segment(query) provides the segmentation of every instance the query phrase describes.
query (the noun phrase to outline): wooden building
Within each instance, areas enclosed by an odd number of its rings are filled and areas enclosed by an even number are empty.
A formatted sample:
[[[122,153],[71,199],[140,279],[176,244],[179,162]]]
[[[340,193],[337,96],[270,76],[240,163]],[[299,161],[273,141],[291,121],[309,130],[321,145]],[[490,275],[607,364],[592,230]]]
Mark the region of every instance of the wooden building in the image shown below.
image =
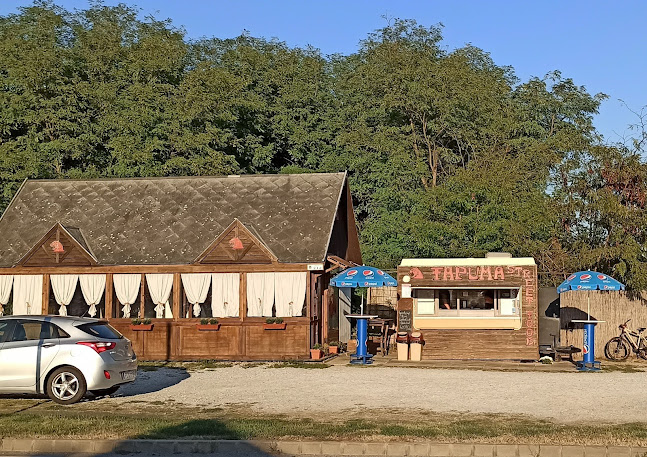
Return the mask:
[[[492,253],[484,258],[434,259],[403,259],[398,269],[398,331],[420,331],[424,337],[423,359],[463,359],[534,360],[538,359],[537,268],[533,258],[515,258],[499,253]]]
[[[197,359],[266,360],[308,358],[311,345],[338,339],[339,322],[344,319],[328,290],[330,277],[336,266],[362,262],[348,181],[345,173],[328,174],[262,175],[218,177],[149,178],[82,180],[27,180],[0,219],[0,305],[7,314],[61,314],[103,317],[132,341],[139,358],[146,360],[190,360]],[[131,326],[133,318],[152,318],[152,330]],[[217,318],[220,325],[206,331],[198,325],[204,318]],[[268,329],[266,319],[271,316],[284,318],[280,329]]]

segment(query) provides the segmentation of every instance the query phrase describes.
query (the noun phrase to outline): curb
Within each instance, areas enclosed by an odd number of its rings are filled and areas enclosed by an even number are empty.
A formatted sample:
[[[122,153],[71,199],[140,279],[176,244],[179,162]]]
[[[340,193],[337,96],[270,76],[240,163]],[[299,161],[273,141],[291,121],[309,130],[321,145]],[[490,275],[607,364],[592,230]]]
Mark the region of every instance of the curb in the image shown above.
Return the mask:
[[[463,443],[452,444],[428,442],[383,442],[325,441],[215,440],[58,440],[12,439],[8,438],[0,440],[0,452],[11,452],[24,453],[39,452],[99,454],[110,453],[205,454],[215,454],[228,455],[255,452],[279,453],[289,455],[337,455],[448,457],[647,457],[647,448],[622,446],[600,446],[522,445]]]

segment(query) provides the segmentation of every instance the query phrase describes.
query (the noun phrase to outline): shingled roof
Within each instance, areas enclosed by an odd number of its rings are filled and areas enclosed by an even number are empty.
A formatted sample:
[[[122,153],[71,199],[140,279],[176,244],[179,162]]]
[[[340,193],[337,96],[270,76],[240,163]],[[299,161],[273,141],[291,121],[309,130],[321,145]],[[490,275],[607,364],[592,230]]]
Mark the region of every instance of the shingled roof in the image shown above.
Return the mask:
[[[256,233],[281,263],[323,262],[346,177],[345,173],[328,174],[258,175],[223,177],[145,178],[84,180],[27,180],[0,219],[0,267],[15,266],[56,223],[73,228],[101,265],[144,265],[191,264],[236,219]]]

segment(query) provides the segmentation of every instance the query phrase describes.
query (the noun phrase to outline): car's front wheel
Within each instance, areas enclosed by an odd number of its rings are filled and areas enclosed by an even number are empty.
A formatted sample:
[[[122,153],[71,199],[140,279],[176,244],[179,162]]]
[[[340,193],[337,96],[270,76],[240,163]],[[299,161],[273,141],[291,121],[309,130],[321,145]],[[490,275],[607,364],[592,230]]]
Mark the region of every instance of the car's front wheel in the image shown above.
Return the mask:
[[[81,372],[75,368],[71,367],[62,367],[55,370],[48,379],[47,388],[47,394],[53,401],[62,404],[71,404],[79,401],[86,394],[86,382]]]

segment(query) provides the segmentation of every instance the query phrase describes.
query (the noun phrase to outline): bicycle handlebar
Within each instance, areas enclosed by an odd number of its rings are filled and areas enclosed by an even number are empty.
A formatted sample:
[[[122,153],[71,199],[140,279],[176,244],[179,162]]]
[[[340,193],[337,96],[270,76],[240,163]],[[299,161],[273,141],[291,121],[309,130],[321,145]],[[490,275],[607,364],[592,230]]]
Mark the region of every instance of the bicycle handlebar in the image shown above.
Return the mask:
[[[619,325],[619,329],[621,329],[621,330],[626,328],[629,321],[630,323],[631,319],[629,319],[623,324]]]

